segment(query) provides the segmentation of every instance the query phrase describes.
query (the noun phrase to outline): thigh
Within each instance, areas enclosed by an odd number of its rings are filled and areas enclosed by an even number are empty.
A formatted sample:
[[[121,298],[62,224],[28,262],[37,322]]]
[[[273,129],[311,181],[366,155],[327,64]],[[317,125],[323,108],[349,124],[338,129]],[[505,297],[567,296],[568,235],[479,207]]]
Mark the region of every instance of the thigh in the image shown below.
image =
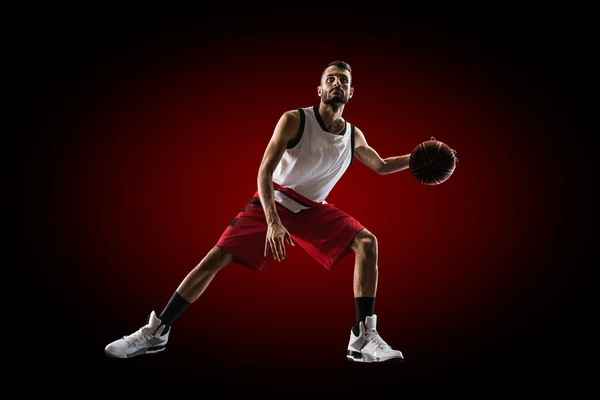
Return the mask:
[[[267,227],[266,221],[263,210],[260,206],[248,203],[236,216],[226,228],[217,242],[217,246],[233,254],[233,261],[241,265],[260,271],[264,271],[269,264],[273,261],[272,255],[264,256],[264,250]]]
[[[330,270],[352,251],[350,246],[357,234],[365,228],[358,220],[332,204],[323,204],[295,215],[291,218],[286,227],[296,242],[326,269]]]

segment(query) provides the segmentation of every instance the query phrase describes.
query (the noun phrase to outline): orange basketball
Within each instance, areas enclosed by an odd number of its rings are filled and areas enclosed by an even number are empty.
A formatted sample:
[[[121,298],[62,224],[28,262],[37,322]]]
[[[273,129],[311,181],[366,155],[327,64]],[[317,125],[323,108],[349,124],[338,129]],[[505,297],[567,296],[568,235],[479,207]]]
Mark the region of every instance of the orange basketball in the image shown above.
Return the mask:
[[[410,156],[409,163],[409,168],[412,175],[420,182],[427,185],[435,185],[440,184],[450,178],[454,171],[456,166],[456,161],[455,152],[446,144],[432,137],[432,139],[421,143],[415,147]]]

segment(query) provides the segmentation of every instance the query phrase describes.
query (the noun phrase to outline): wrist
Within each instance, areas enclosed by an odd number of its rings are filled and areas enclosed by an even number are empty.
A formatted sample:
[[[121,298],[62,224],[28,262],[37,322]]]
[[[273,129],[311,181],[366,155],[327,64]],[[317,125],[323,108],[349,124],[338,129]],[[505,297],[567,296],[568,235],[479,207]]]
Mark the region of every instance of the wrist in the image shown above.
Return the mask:
[[[267,225],[270,227],[275,224],[281,224],[280,218],[279,217],[275,210],[274,210],[267,213],[267,219],[266,217],[267,223]]]

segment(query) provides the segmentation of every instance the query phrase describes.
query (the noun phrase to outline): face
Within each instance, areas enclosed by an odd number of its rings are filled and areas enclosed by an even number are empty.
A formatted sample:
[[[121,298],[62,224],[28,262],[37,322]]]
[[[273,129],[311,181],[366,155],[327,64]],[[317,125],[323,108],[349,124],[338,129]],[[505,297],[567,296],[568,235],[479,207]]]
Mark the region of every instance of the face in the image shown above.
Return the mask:
[[[326,69],[321,78],[321,86],[318,87],[318,94],[324,104],[337,106],[346,104],[352,96],[354,89],[350,86],[351,82],[351,76],[349,71],[341,69],[335,66],[331,66]]]

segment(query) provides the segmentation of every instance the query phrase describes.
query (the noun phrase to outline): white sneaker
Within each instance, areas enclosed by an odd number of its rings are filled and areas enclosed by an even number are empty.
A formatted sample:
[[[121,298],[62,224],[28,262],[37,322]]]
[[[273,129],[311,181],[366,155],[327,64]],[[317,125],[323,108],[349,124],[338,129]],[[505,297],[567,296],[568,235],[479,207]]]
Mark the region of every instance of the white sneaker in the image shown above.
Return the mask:
[[[105,349],[105,354],[111,357],[118,358],[129,358],[145,354],[157,353],[165,349],[171,328],[161,324],[154,311],[152,311],[149,317],[147,324],[132,334],[117,340],[107,345]],[[166,329],[166,332],[162,332]]]
[[[377,317],[378,316],[374,315],[365,319],[365,323],[361,322],[359,323],[360,332],[358,336],[355,336],[351,329],[349,344],[347,350],[347,359],[352,361],[372,363],[373,362],[384,362],[388,361],[403,362],[404,360],[402,352],[398,350],[394,350],[381,338],[376,329]]]

